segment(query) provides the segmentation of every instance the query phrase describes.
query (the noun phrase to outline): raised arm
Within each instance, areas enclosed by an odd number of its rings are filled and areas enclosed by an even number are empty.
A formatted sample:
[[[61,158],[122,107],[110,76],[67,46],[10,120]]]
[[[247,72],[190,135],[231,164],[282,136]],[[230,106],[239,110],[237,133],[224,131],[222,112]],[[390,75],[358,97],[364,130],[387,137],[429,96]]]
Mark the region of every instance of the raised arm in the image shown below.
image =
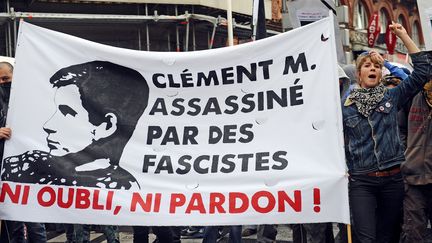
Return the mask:
[[[425,83],[431,79],[432,71],[432,52],[430,51],[421,52],[420,50],[407,33],[404,27],[400,24],[392,22],[390,28],[403,42],[406,47],[414,65],[414,69],[412,73],[405,81],[400,84],[395,88],[390,90],[389,92],[394,92],[396,95],[398,104],[398,108],[400,108],[416,94],[422,89]]]
[[[407,32],[405,28],[400,24],[392,21],[392,24],[389,26],[391,31],[402,40],[407,49],[409,54],[420,52],[420,50],[414,42],[410,37]]]

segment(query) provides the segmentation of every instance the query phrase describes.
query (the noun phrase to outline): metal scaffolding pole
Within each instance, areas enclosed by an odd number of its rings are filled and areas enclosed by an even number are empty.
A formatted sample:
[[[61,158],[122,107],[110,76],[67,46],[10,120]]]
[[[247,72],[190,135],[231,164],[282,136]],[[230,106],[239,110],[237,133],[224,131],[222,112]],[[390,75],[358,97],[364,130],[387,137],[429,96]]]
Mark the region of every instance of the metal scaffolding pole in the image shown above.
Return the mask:
[[[192,35],[193,47],[193,51],[196,51],[196,33],[195,24],[193,21],[192,26]]]
[[[207,31],[207,41],[208,47],[206,48],[210,49],[210,44],[211,38],[210,37],[210,33],[211,32]]]
[[[16,50],[17,44],[17,28],[18,30],[17,23],[17,19],[14,19],[13,22],[13,26],[14,42],[14,46],[13,44],[14,50]]]
[[[253,28],[252,29],[252,40],[255,41],[256,39],[257,28],[258,18],[259,0],[254,0],[253,3],[253,11],[252,18],[253,16],[252,24]]]
[[[10,57],[12,56],[12,52],[11,35],[10,24],[8,21],[6,24],[5,34],[6,46],[6,55]],[[10,4],[9,0],[7,0],[6,3],[7,13],[10,14]]]
[[[147,22],[146,24],[146,39],[147,51],[150,51],[150,44],[149,31],[149,27]],[[147,17],[148,15],[148,4],[145,4],[145,11]]]
[[[168,42],[168,51],[170,52],[171,51],[171,47],[170,43],[171,39],[170,41],[170,34],[168,30],[167,40]]]
[[[7,36],[8,30],[7,32],[7,27],[6,25],[4,29],[5,39],[5,44],[6,56],[9,56],[9,49],[8,45]]]
[[[193,51],[196,51],[196,35],[195,22],[192,22],[192,37],[193,47]],[[195,13],[194,8],[194,6],[192,6],[192,14],[194,14]]]
[[[178,24],[177,26],[176,24],[176,51],[179,52],[180,52],[179,34]],[[176,4],[175,7],[175,15],[178,16],[178,8]]]
[[[138,50],[142,51],[140,50],[142,50],[141,35],[141,26],[139,26],[138,31]],[[137,14],[140,15],[140,8],[138,4],[137,7]]]
[[[229,46],[233,46],[233,26],[232,9],[232,2],[231,0],[227,0],[227,15],[228,27],[227,25],[228,31],[228,42]]]
[[[142,50],[142,44],[141,41],[142,43],[141,36],[141,27],[139,27],[138,32],[138,50]]]
[[[95,14],[83,14],[49,13],[27,12],[15,12],[14,15],[7,13],[0,13],[0,21],[10,20],[14,18],[19,19],[24,19],[31,18],[33,22],[53,22],[58,23],[75,21],[73,22],[94,23],[133,23],[137,24],[149,22],[174,22],[185,21],[188,17],[196,20],[205,21],[214,24],[218,24],[227,22],[224,18],[198,14],[190,14],[189,16],[181,15],[172,16],[164,15],[147,16],[139,15],[117,15]],[[236,28],[251,30],[250,25],[243,25],[236,23]],[[268,30],[268,33],[275,34],[279,34],[280,32]]]
[[[209,49],[212,49],[214,43],[215,31],[216,33],[217,24],[214,24],[211,36],[210,41]]]
[[[189,18],[187,18],[186,33],[185,42],[185,46],[184,50],[186,51],[190,50],[188,49],[189,43],[189,30],[190,26],[189,22]],[[187,11],[185,13],[186,17],[187,16],[189,15]]]
[[[10,57],[12,57],[12,41],[11,34],[12,36],[11,31],[11,23],[8,22],[7,25],[7,38],[8,48],[7,55]]]
[[[138,50],[140,50],[141,52],[142,48],[142,41],[141,34],[142,34],[141,30],[141,26],[139,26],[138,29],[138,34],[137,32],[138,40]]]
[[[174,16],[164,15],[147,16],[139,15],[130,15],[84,14],[49,13],[31,12],[14,12],[14,14],[0,12],[0,21],[16,18],[17,19],[30,19],[34,22],[53,22],[58,23],[75,21],[73,22],[94,23],[134,23],[136,24],[150,22],[174,22],[185,21],[188,17],[196,20],[205,21],[214,24],[226,23],[228,21],[220,16],[216,17],[199,14],[179,15]],[[236,23],[236,28],[251,30],[250,25],[243,25]],[[268,30],[268,33],[279,34],[280,32]]]
[[[148,5],[146,5],[146,15],[125,15],[103,14],[87,14],[65,13],[52,13],[30,12],[11,12],[8,7],[7,12],[0,12],[0,23],[4,23],[5,28],[4,28],[6,56],[12,56],[14,52],[14,41],[17,35],[16,33],[18,21],[22,19],[30,19],[34,23],[108,23],[120,23],[127,24],[131,23],[140,25],[145,24],[146,30],[145,28],[147,50],[150,51],[150,42],[149,23],[153,22],[168,23],[176,23],[176,51],[180,51],[179,27],[178,23],[182,21],[187,21],[194,20],[207,22],[213,24],[213,31],[209,37],[208,46],[213,49],[216,29],[221,23],[225,23],[228,21],[220,16],[216,17],[196,13],[178,15],[178,9],[175,5],[176,15],[158,15],[156,11],[153,16],[148,14]],[[192,29],[193,47],[196,51],[196,30],[194,24],[197,22],[192,23]],[[139,30],[139,47],[142,51],[143,48],[142,27]],[[236,28],[248,30],[252,30],[249,25],[236,24]],[[280,32],[268,30],[268,33],[275,34],[279,34]],[[6,0],[6,5],[9,6],[10,0]],[[17,20],[13,23],[11,22]]]

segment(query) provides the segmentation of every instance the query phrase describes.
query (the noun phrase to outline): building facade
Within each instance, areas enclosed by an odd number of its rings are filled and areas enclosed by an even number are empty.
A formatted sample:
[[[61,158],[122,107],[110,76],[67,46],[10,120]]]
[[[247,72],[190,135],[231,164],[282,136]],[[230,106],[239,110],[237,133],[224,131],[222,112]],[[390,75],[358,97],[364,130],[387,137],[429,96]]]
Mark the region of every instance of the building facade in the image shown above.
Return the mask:
[[[187,51],[208,49],[226,46],[227,40],[227,30],[226,1],[198,0],[1,0],[0,5],[0,34],[0,51],[0,56],[14,56],[19,22],[23,20],[37,25],[108,45],[139,50],[158,51]],[[251,35],[250,21],[251,22],[252,0],[234,0],[232,5],[234,22],[234,34],[237,43],[250,41]],[[266,16],[268,18],[270,34],[277,34],[278,23],[271,25],[272,5],[272,0],[265,0]]]
[[[380,33],[375,43],[374,48],[379,50],[383,54],[387,54],[387,58],[393,61],[401,63],[405,63],[406,55],[406,50],[403,45],[398,39],[395,52],[393,55],[388,55],[387,47],[384,40],[387,27],[392,21],[400,23],[405,27],[408,33],[420,48],[424,48],[424,44],[419,13],[417,9],[417,5],[416,0],[338,0],[338,6],[348,6],[349,22],[343,27],[349,30],[350,45],[344,48],[352,53],[354,58],[361,52],[371,49],[368,46],[367,29],[370,17],[375,13],[379,15]]]
[[[20,0],[2,0],[0,4],[0,34],[0,52],[0,56],[14,56],[17,34],[20,20],[101,43],[130,49],[154,51],[191,51],[222,47],[227,45],[227,38],[226,1],[199,0]],[[369,19],[374,13],[378,13],[381,30],[374,47],[386,55],[387,49],[384,38],[387,26],[392,20],[403,24],[412,38],[420,47],[424,47],[424,43],[416,0],[334,0],[338,16],[343,49],[346,55],[347,62],[352,62],[359,53],[369,49],[367,42],[367,30]],[[233,5],[234,31],[235,44],[251,41],[251,28],[252,0],[232,0]],[[284,14],[287,10],[287,2],[300,0],[265,0],[267,27],[269,35],[281,33],[283,30]],[[406,51],[402,44],[397,42],[395,55],[388,55],[388,59],[401,63],[405,62]]]
[[[424,42],[419,14],[416,0],[334,0],[335,8],[338,18],[343,47],[346,54],[347,62],[352,62],[359,53],[372,49],[368,45],[367,30],[370,17],[375,13],[379,15],[380,32],[373,48],[386,55],[388,59],[398,62],[405,63],[406,55],[406,50],[401,42],[398,39],[396,47],[395,54],[389,56],[385,42],[385,35],[388,25],[392,21],[401,23],[405,28],[414,41],[420,48],[424,48]],[[304,4],[306,9],[311,5],[305,2],[313,2],[313,0],[278,0],[273,2],[273,17],[274,21],[282,22],[287,16],[283,14],[284,1],[288,2],[299,2]],[[321,4],[321,1],[315,1],[316,4]],[[325,0],[330,3],[333,0]]]

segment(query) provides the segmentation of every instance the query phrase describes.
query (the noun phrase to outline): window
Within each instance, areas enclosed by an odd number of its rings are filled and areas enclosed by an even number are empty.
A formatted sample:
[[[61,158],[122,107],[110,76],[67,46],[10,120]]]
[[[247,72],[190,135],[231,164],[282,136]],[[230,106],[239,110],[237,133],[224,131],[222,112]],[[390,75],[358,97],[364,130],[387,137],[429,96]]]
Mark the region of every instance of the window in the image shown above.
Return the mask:
[[[412,38],[415,44],[418,46],[420,45],[420,41],[419,26],[418,22],[416,22],[418,21],[414,22],[412,29]]]
[[[358,0],[356,6],[355,4],[354,13],[354,28],[357,30],[366,29],[367,27],[367,19],[366,10],[362,1],[360,0]]]
[[[381,27],[380,33],[383,34],[386,32],[387,26],[389,22],[388,20],[387,13],[383,7],[380,11],[379,15],[380,21],[380,29]]]
[[[399,15],[398,19],[398,23],[402,24],[406,30],[407,26],[405,19],[402,14],[400,15]]]
[[[398,17],[397,22],[401,24],[402,24],[402,25],[406,30],[407,28],[407,27],[405,19],[403,15],[401,13]],[[403,46],[403,42],[399,39],[401,38],[397,38],[397,43],[401,46]]]

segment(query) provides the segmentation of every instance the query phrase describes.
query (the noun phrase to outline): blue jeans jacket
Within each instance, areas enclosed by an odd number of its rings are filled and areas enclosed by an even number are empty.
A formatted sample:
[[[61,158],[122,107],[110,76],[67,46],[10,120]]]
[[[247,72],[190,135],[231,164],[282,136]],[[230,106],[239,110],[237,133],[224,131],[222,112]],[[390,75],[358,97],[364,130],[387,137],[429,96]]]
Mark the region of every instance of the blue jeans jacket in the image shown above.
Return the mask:
[[[399,135],[397,116],[398,110],[409,100],[423,88],[424,84],[432,78],[432,51],[415,53],[411,55],[414,66],[414,70],[412,74],[398,86],[392,89],[387,90],[382,100],[369,117],[365,117],[359,113],[355,104],[349,100],[349,95],[344,102],[342,107],[346,157],[349,171],[350,174],[363,174],[380,170],[384,170],[399,164],[405,160],[404,153],[404,148],[401,142]]]

